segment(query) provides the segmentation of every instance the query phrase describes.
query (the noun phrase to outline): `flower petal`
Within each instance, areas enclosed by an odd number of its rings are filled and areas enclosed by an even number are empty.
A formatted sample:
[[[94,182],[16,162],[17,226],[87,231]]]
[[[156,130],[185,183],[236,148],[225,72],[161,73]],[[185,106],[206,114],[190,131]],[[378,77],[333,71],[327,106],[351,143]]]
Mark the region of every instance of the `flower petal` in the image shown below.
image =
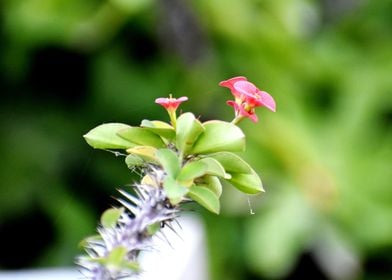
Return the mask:
[[[188,100],[188,97],[183,96],[183,97],[178,98],[178,99],[170,97],[171,98],[157,98],[154,102],[162,106],[168,110],[176,110],[181,103]]]
[[[223,81],[219,83],[220,86],[229,88],[234,97],[239,98],[241,97],[241,94],[236,91],[233,86],[236,82],[243,81],[247,81],[247,78],[242,76],[237,76],[239,77],[234,77],[230,79]]]
[[[267,107],[270,110],[274,112],[276,111],[276,104],[272,96],[266,92],[264,91],[260,91],[259,93],[261,100],[263,104],[263,106]]]

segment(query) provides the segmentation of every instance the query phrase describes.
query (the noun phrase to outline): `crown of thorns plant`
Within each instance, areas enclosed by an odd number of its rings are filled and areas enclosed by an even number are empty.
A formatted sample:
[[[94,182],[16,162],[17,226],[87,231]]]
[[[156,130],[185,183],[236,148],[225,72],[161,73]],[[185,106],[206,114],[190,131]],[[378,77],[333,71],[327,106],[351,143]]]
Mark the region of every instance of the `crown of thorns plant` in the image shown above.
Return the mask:
[[[142,176],[140,181],[134,184],[134,195],[120,189],[121,197],[117,199],[121,206],[108,209],[103,213],[97,230],[98,234],[87,238],[81,242],[86,254],[77,258],[77,264],[83,268],[83,273],[87,278],[96,280],[119,279],[138,275],[141,270],[138,260],[139,253],[152,246],[152,238],[164,225],[172,229],[172,224],[180,214],[182,204],[191,201],[196,202],[215,214],[220,214],[220,197],[222,193],[222,181],[226,181],[239,190],[247,194],[256,194],[264,191],[259,177],[249,164],[235,153],[245,151],[245,134],[236,124],[247,118],[257,123],[256,107],[265,107],[272,111],[276,109],[275,100],[266,92],[260,90],[244,77],[235,77],[221,82],[221,86],[229,88],[234,98],[226,103],[234,108],[234,119],[230,122],[212,120],[201,123],[190,111],[177,116],[177,109],[183,101],[187,101],[188,97],[172,98],[158,98],[155,102],[165,108],[169,115],[170,123],[157,120],[144,120],[136,127],[121,123],[106,123],[98,126],[88,132],[84,137],[88,144],[94,148],[125,153],[125,163],[131,171],[138,170]]]

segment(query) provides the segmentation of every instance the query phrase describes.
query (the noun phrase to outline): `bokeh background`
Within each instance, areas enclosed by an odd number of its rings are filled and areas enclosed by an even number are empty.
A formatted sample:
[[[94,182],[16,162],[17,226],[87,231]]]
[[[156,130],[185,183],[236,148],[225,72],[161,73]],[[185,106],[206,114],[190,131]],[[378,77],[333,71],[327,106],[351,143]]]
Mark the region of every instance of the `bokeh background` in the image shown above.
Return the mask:
[[[260,122],[256,125],[247,120],[240,125],[248,136],[247,150],[243,155],[261,175],[267,193],[249,199],[255,215],[251,214],[246,196],[229,187],[224,190],[222,215],[216,216],[198,209],[207,233],[210,279],[356,279],[392,279],[392,2],[388,0],[193,0],[3,0],[0,4],[1,15],[0,48],[0,156],[0,217],[1,251],[0,269],[13,269],[72,265],[79,240],[93,233],[101,212],[112,204],[116,189],[132,182],[133,178],[122,159],[105,152],[93,151],[81,136],[100,123],[114,121],[138,125],[142,119],[166,119],[165,111],[154,103],[154,99],[171,93],[175,96],[188,96],[190,100],[181,107],[185,111],[192,111],[203,119],[232,119],[232,109],[224,104],[230,96],[229,90],[218,87],[219,81],[241,74],[275,97],[277,104],[276,114],[259,108]]]

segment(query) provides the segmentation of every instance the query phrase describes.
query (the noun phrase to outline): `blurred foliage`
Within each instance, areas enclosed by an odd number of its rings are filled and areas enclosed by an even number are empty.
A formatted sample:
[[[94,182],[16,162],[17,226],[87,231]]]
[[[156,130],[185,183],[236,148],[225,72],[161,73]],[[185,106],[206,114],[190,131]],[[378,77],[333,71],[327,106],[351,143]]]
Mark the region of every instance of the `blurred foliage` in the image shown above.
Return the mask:
[[[248,148],[245,156],[260,173],[267,191],[265,195],[250,198],[255,215],[250,215],[247,197],[228,187],[223,198],[223,213],[219,216],[204,214],[210,246],[211,279],[294,279],[309,276],[318,279],[390,279],[392,272],[392,78],[392,1],[312,0],[279,1],[275,0],[203,0],[195,1],[165,0],[3,0],[1,4],[0,86],[2,91],[0,150],[3,162],[0,172],[0,233],[6,242],[0,268],[14,268],[32,266],[70,265],[77,251],[76,242],[93,231],[100,212],[112,202],[108,196],[116,193],[115,188],[130,183],[132,179],[122,160],[90,150],[80,136],[99,123],[114,121],[137,124],[143,119],[165,119],[165,112],[153,103],[154,99],[172,93],[176,96],[188,95],[191,100],[183,105],[184,111],[191,110],[203,119],[231,118],[231,108],[224,105],[228,92],[217,87],[219,81],[237,75],[243,75],[274,96],[278,106],[276,114],[259,109],[260,123],[243,122],[242,128],[248,136]],[[14,252],[16,241],[24,253]]]

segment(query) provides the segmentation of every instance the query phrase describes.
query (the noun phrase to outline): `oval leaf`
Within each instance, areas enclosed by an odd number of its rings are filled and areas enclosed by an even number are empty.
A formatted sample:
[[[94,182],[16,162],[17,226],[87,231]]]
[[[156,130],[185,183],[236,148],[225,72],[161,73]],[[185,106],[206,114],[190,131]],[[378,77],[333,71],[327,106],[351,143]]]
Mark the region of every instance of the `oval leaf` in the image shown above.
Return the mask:
[[[167,196],[169,199],[172,205],[176,205],[180,202],[181,202],[184,196],[188,193],[189,189],[185,187],[180,184],[174,179],[172,177],[166,176],[163,186]]]
[[[159,136],[152,132],[147,129],[139,127],[130,127],[118,131],[117,134],[118,135],[122,138],[131,142],[139,145],[156,147],[157,148],[164,147],[165,145],[161,138]]]
[[[169,140],[173,139],[175,136],[175,131],[173,127],[167,123],[160,121],[155,121],[143,120],[140,126],[160,136]]]
[[[88,132],[88,133],[83,136],[89,145],[96,149],[126,149],[135,146],[135,144],[118,136],[117,132],[123,129],[130,128],[130,126],[125,124],[119,123],[108,123],[97,126]]]
[[[203,186],[192,186],[189,190],[188,195],[191,199],[195,201],[208,210],[216,214],[219,214],[220,210],[220,204],[218,196],[212,191],[209,189]]]
[[[132,154],[136,155],[140,157],[144,160],[150,162],[157,162],[156,154],[157,150],[156,148],[149,146],[135,146],[135,147],[127,149],[126,151],[131,154]]]
[[[175,178],[176,178],[180,170],[180,161],[175,152],[169,149],[160,149],[156,151],[156,156],[158,159],[163,168],[170,177]]]
[[[201,162],[207,165],[206,175],[207,174],[217,176],[227,179],[229,179],[231,178],[230,174],[228,174],[226,173],[224,168],[220,163],[220,162],[213,158],[209,157],[206,157],[199,160],[199,162]]]
[[[131,169],[137,166],[140,166],[144,164],[144,162],[142,158],[138,156],[133,154],[129,154],[125,159],[125,162],[129,169]]]
[[[176,131],[176,145],[179,150],[185,155],[190,149],[201,133],[203,133],[204,129],[202,125],[195,117],[192,113],[184,113],[177,119],[176,126],[177,126]]]
[[[251,173],[252,169],[249,164],[242,159],[242,158],[235,154],[230,152],[217,152],[219,153],[210,154],[207,156],[213,158],[220,162],[220,164],[225,168],[226,172],[233,173]]]
[[[194,145],[192,149],[192,153],[198,154],[207,153],[212,153],[224,151],[243,151],[245,148],[245,136],[240,128],[235,125],[231,123],[220,121],[215,120],[206,122],[203,125],[205,129],[204,133],[200,136]]]
[[[222,185],[219,179],[215,176],[210,176],[208,175],[204,177],[204,183],[206,184],[205,188],[206,187],[212,191],[219,197],[221,196],[222,192]]]
[[[194,161],[187,163],[181,170],[177,178],[178,181],[183,182],[188,185],[189,180],[190,182],[189,186],[191,185],[194,179],[202,176],[207,173],[206,172],[208,168],[207,164],[204,163],[200,161]]]
[[[252,170],[252,173],[244,174],[246,173],[232,173],[232,178],[227,181],[231,183],[231,184],[239,190],[245,193],[250,194],[256,194],[264,191],[261,180],[257,174]]]
[[[102,215],[100,220],[103,227],[107,228],[111,228],[116,226],[118,220],[124,211],[124,208],[110,208],[112,209],[107,209]]]

